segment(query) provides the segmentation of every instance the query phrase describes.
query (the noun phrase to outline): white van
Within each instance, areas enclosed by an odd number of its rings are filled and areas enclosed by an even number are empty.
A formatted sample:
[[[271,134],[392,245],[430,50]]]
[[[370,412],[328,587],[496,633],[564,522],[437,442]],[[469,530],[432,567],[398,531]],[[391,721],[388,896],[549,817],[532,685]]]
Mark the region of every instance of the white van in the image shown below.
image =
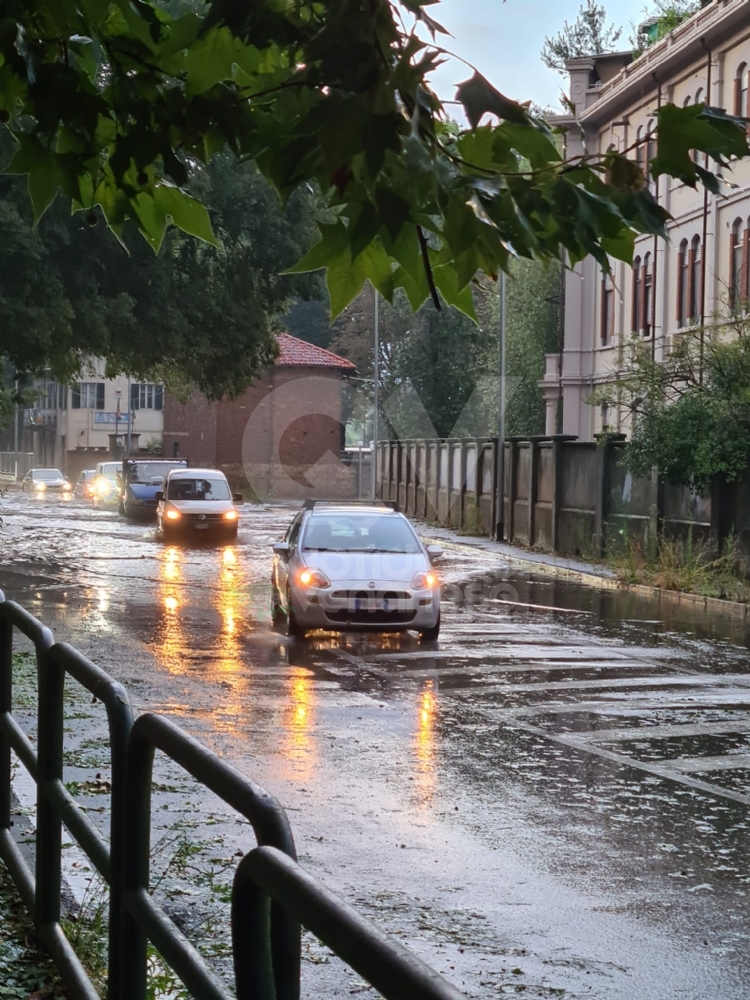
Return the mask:
[[[239,513],[235,504],[244,502],[242,494],[233,494],[225,475],[216,469],[187,468],[170,471],[162,491],[157,492],[157,531],[166,542],[180,535],[196,536],[200,533],[232,540],[237,537]]]

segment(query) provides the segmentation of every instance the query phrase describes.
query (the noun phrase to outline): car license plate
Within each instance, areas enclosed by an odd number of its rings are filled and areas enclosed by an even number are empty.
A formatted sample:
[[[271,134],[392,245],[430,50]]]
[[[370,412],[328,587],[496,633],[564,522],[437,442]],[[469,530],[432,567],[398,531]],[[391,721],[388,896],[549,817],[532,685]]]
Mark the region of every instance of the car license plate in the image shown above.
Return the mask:
[[[198,530],[205,530],[209,528],[209,524],[207,523],[197,523],[193,526]]]
[[[355,601],[355,611],[375,611],[379,610],[388,611],[388,601],[384,599],[372,598],[357,598]]]

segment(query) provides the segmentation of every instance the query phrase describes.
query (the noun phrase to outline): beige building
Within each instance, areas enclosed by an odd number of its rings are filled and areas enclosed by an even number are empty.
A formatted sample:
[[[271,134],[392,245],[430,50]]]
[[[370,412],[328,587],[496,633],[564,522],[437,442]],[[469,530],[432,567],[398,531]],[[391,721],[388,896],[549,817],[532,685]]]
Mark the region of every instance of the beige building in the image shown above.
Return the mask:
[[[123,376],[111,380],[104,377],[104,362],[93,361],[83,381],[65,385],[41,378],[36,380],[38,394],[34,406],[24,411],[22,450],[34,451],[34,464],[59,468],[70,478],[101,461],[120,456],[129,445],[132,453],[162,444],[164,392],[162,384],[135,382]]]
[[[606,278],[592,257],[567,273],[563,356],[549,354],[543,386],[547,405],[547,433],[558,430],[557,413],[562,403],[562,432],[588,440],[604,429],[627,431],[626,414],[617,407],[592,406],[589,401],[594,390],[614,377],[621,346],[636,337],[660,360],[684,331],[728,313],[732,303],[748,297],[748,242],[750,235],[750,160],[742,160],[725,171],[719,197],[663,177],[651,184],[654,195],[671,215],[668,242],[645,236],[637,238],[633,268],[613,261],[613,280]],[[568,65],[574,115],[557,120],[567,128],[567,156],[634,148],[642,165],[655,154],[654,115],[660,104],[670,102],[679,106],[703,102],[746,117],[748,113],[748,84],[750,76],[750,4],[745,0],[710,0],[700,11],[634,60],[631,53],[617,53],[572,60]]]

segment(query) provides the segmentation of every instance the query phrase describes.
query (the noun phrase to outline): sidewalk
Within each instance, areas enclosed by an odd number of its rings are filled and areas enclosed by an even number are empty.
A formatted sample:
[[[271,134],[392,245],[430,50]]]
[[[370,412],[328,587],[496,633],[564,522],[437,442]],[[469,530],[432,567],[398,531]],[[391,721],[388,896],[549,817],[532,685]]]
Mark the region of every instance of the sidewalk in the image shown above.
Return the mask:
[[[750,604],[744,603],[682,591],[668,590],[645,584],[629,584],[621,581],[614,570],[600,564],[594,564],[541,552],[527,550],[481,537],[462,535],[450,529],[414,522],[419,534],[425,541],[439,543],[447,550],[475,549],[484,553],[496,555],[499,561],[531,573],[550,574],[584,585],[609,590],[621,590],[658,601],[662,600],[690,605],[694,608],[738,618],[750,619]]]

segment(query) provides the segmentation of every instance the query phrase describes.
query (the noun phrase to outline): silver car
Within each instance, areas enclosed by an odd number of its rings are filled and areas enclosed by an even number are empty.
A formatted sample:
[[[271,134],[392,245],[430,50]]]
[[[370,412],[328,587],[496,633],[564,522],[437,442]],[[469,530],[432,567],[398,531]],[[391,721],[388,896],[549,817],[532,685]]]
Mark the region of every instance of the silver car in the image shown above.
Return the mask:
[[[440,631],[440,584],[432,564],[443,554],[439,546],[424,546],[406,517],[392,504],[374,502],[370,504],[307,501],[290,526],[284,541],[275,544],[272,577],[272,616],[275,625],[285,625],[289,635],[302,635],[309,630],[386,632],[416,630],[424,641],[436,641]]]

